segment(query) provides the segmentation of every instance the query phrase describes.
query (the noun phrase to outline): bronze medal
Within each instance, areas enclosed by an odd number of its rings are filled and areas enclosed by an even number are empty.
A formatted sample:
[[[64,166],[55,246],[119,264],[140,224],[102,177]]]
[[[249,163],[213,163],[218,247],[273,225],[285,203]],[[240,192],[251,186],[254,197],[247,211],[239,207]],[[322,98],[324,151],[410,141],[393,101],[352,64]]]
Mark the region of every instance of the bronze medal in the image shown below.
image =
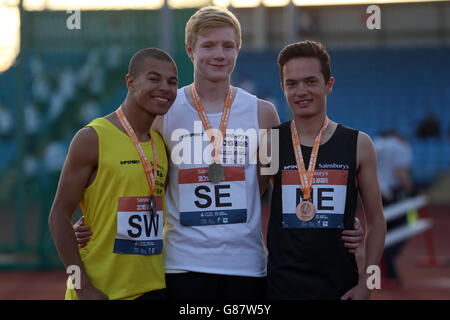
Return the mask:
[[[312,202],[308,201],[302,201],[297,205],[296,210],[296,215],[298,219],[304,222],[308,222],[314,219],[316,210]]]
[[[208,176],[211,181],[211,182],[216,183],[221,182],[224,178],[224,170],[223,166],[220,163],[214,162],[208,166]]]
[[[291,122],[291,134],[293,147],[296,160],[299,177],[303,192],[303,200],[296,206],[296,215],[298,219],[304,222],[311,221],[315,216],[316,210],[311,200],[311,194],[313,182],[313,178],[322,134],[328,124],[328,118],[326,115],[318,134],[314,139],[313,149],[312,150],[308,170],[306,170],[301,149],[300,141],[294,121],[293,119]]]

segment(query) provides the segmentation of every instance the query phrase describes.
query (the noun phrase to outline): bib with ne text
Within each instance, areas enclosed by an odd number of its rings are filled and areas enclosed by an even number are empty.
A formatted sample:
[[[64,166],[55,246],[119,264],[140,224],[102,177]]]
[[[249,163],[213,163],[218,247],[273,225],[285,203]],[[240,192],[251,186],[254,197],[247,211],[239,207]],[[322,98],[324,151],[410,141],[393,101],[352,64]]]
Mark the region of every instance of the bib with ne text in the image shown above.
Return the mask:
[[[283,228],[335,228],[344,229],[344,216],[346,200],[347,188],[348,171],[344,170],[317,170],[314,172],[312,189],[311,195],[313,203],[316,209],[316,215],[310,222],[304,222],[298,219],[296,215],[296,207],[302,201],[303,197],[302,189],[297,170],[282,170],[282,224]]]

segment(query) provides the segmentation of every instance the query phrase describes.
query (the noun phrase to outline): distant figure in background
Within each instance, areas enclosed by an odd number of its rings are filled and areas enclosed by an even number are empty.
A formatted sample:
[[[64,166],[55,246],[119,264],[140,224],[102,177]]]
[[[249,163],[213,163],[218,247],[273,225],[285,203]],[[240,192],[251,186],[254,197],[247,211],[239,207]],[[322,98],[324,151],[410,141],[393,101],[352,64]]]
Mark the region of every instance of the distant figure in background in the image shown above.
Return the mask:
[[[412,160],[412,151],[409,142],[404,138],[395,130],[390,130],[381,134],[374,142],[376,148],[378,160],[378,173],[383,200],[384,205],[393,203],[412,194],[412,184],[409,172]]]
[[[413,185],[410,176],[410,170],[412,159],[412,152],[411,147],[407,140],[394,130],[389,130],[380,135],[374,142],[378,160],[378,174],[382,196],[383,206],[385,207],[413,195]],[[405,241],[401,241],[384,249],[384,274],[387,286],[399,286],[399,279],[395,264],[395,260],[404,245]],[[387,222],[387,233],[392,230],[407,223],[407,218],[405,214],[400,217]]]
[[[438,120],[432,112],[429,112],[427,116],[419,125],[417,129],[417,135],[418,137],[423,139],[434,138],[438,138],[440,135],[440,128]]]

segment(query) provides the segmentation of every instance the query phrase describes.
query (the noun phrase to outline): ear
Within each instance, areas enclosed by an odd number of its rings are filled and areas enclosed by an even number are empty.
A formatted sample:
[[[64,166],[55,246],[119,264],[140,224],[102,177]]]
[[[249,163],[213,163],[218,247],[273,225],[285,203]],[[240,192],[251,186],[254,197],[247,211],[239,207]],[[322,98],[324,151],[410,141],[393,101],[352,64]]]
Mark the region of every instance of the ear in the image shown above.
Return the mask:
[[[128,74],[127,74],[125,78],[126,82],[126,85],[128,89],[130,92],[134,92],[135,91],[134,82],[135,78],[132,75]]]
[[[330,77],[330,78],[326,86],[326,94],[330,94],[332,91],[333,86],[335,81],[335,78],[334,77]]]
[[[185,48],[186,52],[189,57],[193,63],[194,58],[193,60],[193,51],[188,45],[187,43],[185,46]]]
[[[280,83],[280,86],[283,92],[284,92],[284,85],[282,80]]]

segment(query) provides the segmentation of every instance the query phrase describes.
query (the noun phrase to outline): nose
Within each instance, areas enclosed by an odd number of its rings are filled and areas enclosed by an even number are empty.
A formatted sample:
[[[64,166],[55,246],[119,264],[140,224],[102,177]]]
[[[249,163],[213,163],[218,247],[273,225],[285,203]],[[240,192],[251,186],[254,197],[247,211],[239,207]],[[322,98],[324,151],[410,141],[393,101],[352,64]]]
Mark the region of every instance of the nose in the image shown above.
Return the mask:
[[[214,58],[217,59],[221,60],[225,58],[224,51],[222,46],[217,46],[215,51],[214,52]]]
[[[173,93],[172,86],[170,85],[168,80],[161,80],[159,84],[155,89],[156,89],[155,93],[157,93],[167,97],[172,95]]]
[[[162,80],[164,81],[160,81],[159,84],[158,89],[162,91],[166,92],[170,90],[170,86],[168,82],[168,80]]]
[[[297,86],[296,94],[300,96],[303,96],[307,94],[308,93],[308,89],[305,83],[301,82],[299,82],[299,84]]]

